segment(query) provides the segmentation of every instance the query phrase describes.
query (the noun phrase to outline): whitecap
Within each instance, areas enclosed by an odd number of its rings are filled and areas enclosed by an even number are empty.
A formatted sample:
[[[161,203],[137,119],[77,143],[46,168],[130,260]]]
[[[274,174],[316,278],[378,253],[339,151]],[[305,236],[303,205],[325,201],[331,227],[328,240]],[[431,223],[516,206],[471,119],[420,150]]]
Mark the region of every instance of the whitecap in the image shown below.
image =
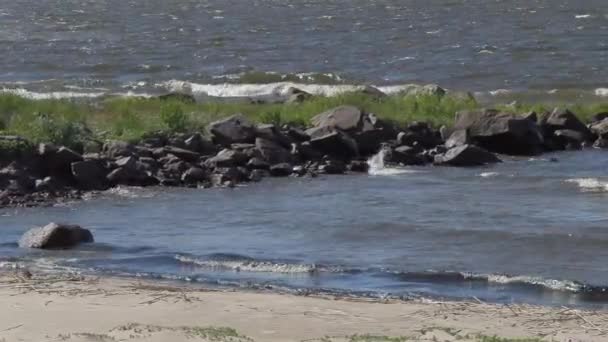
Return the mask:
[[[581,14],[579,15],[575,15],[575,18],[578,19],[584,19],[592,17],[591,14]]]
[[[596,178],[576,178],[574,179],[567,179],[566,182],[571,183],[577,184],[582,191],[595,192],[608,192],[608,181],[602,181]]]
[[[604,97],[608,97],[608,88],[598,88],[596,89],[595,90],[595,95],[597,96]]]
[[[512,93],[512,91],[507,89],[496,89],[488,92],[493,96],[506,95]]]
[[[499,175],[499,173],[497,172],[482,172],[484,173],[480,173],[479,176],[485,178],[494,177]]]
[[[65,91],[47,92],[45,93],[29,91],[25,89],[19,88],[1,88],[0,93],[7,93],[30,99],[38,100],[47,99],[54,99],[77,98],[98,98],[106,94],[103,92],[75,92]]]

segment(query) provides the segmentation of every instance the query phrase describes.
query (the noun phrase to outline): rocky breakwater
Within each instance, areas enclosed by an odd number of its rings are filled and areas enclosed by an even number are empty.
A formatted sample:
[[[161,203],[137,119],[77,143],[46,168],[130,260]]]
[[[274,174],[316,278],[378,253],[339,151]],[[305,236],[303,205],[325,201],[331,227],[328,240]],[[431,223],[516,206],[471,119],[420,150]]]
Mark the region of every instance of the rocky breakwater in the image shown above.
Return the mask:
[[[529,113],[521,115],[493,110],[457,112],[453,127],[435,128],[425,122],[414,122],[403,127],[381,120],[374,115],[351,106],[341,106],[314,116],[309,127],[284,126],[280,127],[270,124],[255,124],[242,115],[235,115],[210,124],[205,133],[152,133],[137,142],[107,141],[98,152],[88,153],[50,144],[34,145],[22,138],[10,136],[0,136],[0,202],[2,206],[34,205],[67,198],[78,198],[83,192],[104,190],[117,185],[146,186],[175,186],[196,187],[233,186],[239,183],[259,181],[266,177],[307,176],[314,177],[320,174],[342,174],[348,172],[367,172],[367,158],[383,149],[384,163],[404,166],[421,165],[474,166],[500,162],[497,154],[518,155],[533,155],[549,151],[584,148],[588,146],[603,147],[608,145],[608,115],[597,114],[591,124],[585,125],[571,112],[559,109],[540,115]]]

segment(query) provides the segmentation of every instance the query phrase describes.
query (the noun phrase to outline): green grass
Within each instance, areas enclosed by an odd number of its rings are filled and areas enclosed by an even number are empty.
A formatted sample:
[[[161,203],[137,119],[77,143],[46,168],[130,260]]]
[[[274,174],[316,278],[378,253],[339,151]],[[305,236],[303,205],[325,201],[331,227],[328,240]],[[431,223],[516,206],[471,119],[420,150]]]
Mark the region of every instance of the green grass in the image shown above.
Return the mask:
[[[346,93],[335,97],[315,97],[302,103],[290,104],[254,104],[239,102],[210,102],[197,104],[180,102],[176,100],[163,101],[158,99],[130,98],[108,98],[94,101],[72,100],[32,100],[9,94],[0,94],[0,132],[4,134],[12,134],[21,136],[35,143],[42,142],[51,142],[76,148],[81,150],[89,144],[108,139],[136,141],[148,133],[159,131],[182,132],[203,131],[210,122],[239,112],[255,122],[282,124],[286,123],[306,126],[314,115],[340,105],[354,105],[383,119],[402,125],[414,121],[426,121],[436,126],[452,124],[455,112],[460,110],[480,108],[473,98],[428,95],[416,96],[390,96],[380,99],[360,93]],[[574,105],[569,107],[583,119],[602,111],[608,111],[608,103],[587,105]],[[534,110],[542,112],[551,108],[547,106],[522,104],[510,109],[519,112]]]

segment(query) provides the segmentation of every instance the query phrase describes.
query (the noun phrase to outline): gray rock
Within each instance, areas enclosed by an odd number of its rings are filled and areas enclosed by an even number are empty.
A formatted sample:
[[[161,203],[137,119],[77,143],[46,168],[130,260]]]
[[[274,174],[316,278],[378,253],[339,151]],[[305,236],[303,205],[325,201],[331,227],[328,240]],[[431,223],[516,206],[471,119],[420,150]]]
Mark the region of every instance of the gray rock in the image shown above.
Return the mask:
[[[26,232],[19,241],[19,247],[24,248],[53,249],[62,249],[71,248],[82,243],[92,243],[94,240],[92,233],[88,230],[76,225],[67,225],[51,223],[46,226],[32,229]]]
[[[213,134],[215,143],[227,146],[234,143],[254,143],[257,131],[256,128],[247,118],[240,114],[238,114],[228,118],[211,123],[208,129]]]
[[[601,138],[608,139],[608,117],[601,120],[597,121],[590,125],[590,128],[591,132]]]
[[[273,165],[270,168],[270,173],[272,176],[279,177],[283,177],[291,175],[293,171],[293,167],[291,164],[287,163],[281,163]]]
[[[450,149],[443,154],[439,154],[435,156],[434,163],[438,165],[461,166],[477,166],[500,162],[500,159],[494,154],[474,145],[462,145]]]
[[[537,125],[532,121],[517,115],[509,113],[505,113],[494,110],[482,110],[480,111],[464,111],[457,113],[454,130],[466,130],[472,142],[489,151],[513,155],[533,155],[542,152],[543,137]]]
[[[222,168],[229,167],[244,166],[250,158],[244,153],[239,151],[227,149],[224,149],[215,156],[206,160],[204,163],[208,168],[213,168],[218,167]]]
[[[195,167],[191,167],[193,168],[190,168],[184,172],[181,178],[182,182],[183,182],[187,184],[191,184],[205,181],[207,179],[207,175],[205,171],[201,168]]]
[[[310,120],[314,127],[329,127],[338,129],[344,131],[348,131],[359,130],[363,124],[363,114],[361,110],[353,106],[340,106],[317,115]]]
[[[214,145],[208,140],[199,133],[195,133],[189,137],[185,140],[184,145],[187,150],[193,151],[203,155],[215,154],[217,151]]]
[[[102,190],[107,188],[107,181],[106,177],[108,172],[101,161],[97,160],[86,160],[79,162],[75,162],[71,164],[71,171],[74,178],[77,183],[81,188],[89,190]]]
[[[105,143],[103,149],[103,153],[110,158],[115,159],[122,157],[135,155],[135,146],[130,143],[122,141],[110,141]]]
[[[51,193],[57,191],[61,186],[59,182],[53,177],[48,176],[43,179],[39,179],[35,180],[35,191],[38,192],[46,192]]]
[[[343,174],[345,173],[347,168],[345,163],[339,160],[335,160],[331,159],[330,160],[326,160],[325,163],[319,166],[318,170],[320,173],[329,174]]]
[[[465,145],[470,143],[472,141],[471,140],[468,133],[466,129],[460,129],[453,132],[446,141],[445,143],[445,147],[449,149],[453,148],[453,147]]]
[[[318,127],[307,130],[307,133],[311,136],[310,145],[315,149],[323,153],[342,159],[350,159],[353,157],[358,156],[358,145],[352,138],[345,133],[330,127],[327,126],[323,127]]]
[[[290,151],[274,141],[263,138],[256,138],[255,146],[261,155],[263,159],[272,164],[285,163],[291,161],[291,156]]]
[[[196,152],[173,146],[167,146],[163,148],[165,153],[174,155],[179,158],[185,161],[190,162],[196,162],[200,158],[200,154]]]
[[[556,108],[552,113],[546,114],[541,118],[540,123],[541,128],[546,138],[550,138],[559,130],[566,130],[575,131],[580,134],[580,138],[579,143],[581,143],[594,140],[594,136],[587,126],[583,123],[571,112],[567,110]]]
[[[255,158],[251,158],[247,164],[247,168],[254,170],[267,170],[270,168],[270,164],[267,162],[259,158],[253,157]]]

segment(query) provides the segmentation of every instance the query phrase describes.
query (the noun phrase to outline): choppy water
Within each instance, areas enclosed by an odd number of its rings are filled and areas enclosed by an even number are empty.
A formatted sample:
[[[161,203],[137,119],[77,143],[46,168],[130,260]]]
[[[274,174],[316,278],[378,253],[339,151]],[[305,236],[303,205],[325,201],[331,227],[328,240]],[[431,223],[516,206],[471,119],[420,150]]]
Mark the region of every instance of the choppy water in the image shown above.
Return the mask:
[[[569,304],[606,306],[608,295],[603,289],[608,283],[608,176],[605,171],[608,158],[606,151],[565,152],[536,159],[510,159],[499,165],[481,168],[454,168],[430,167],[408,168],[408,172],[376,172],[372,175],[330,176],[313,179],[268,179],[261,183],[234,189],[155,189],[119,188],[93,199],[64,207],[2,210],[0,218],[0,264],[4,267],[33,264],[43,268],[66,267],[88,272],[183,280],[209,285],[275,288],[293,291],[322,291],[345,294],[459,299],[476,297],[491,302],[523,302],[556,305]],[[92,229],[97,242],[72,251],[34,251],[17,249],[16,242],[25,229],[52,221],[76,223]],[[551,162],[548,157],[556,157],[560,162]]]
[[[508,90],[542,95],[600,97],[608,96],[607,70],[608,58],[608,3],[604,0],[522,0],[500,1],[470,0],[201,0],[0,0],[0,88],[34,97],[98,96],[109,93],[160,93],[186,85],[197,92],[223,96],[246,95],[276,91],[278,86],[225,87],[216,84],[252,82],[272,83],[284,79],[281,75],[292,75],[286,80],[318,84],[337,83],[369,83],[382,86],[409,83],[436,83],[449,88],[499,95]],[[275,75],[241,76],[272,71]],[[317,92],[329,93],[333,90],[311,87]]]

